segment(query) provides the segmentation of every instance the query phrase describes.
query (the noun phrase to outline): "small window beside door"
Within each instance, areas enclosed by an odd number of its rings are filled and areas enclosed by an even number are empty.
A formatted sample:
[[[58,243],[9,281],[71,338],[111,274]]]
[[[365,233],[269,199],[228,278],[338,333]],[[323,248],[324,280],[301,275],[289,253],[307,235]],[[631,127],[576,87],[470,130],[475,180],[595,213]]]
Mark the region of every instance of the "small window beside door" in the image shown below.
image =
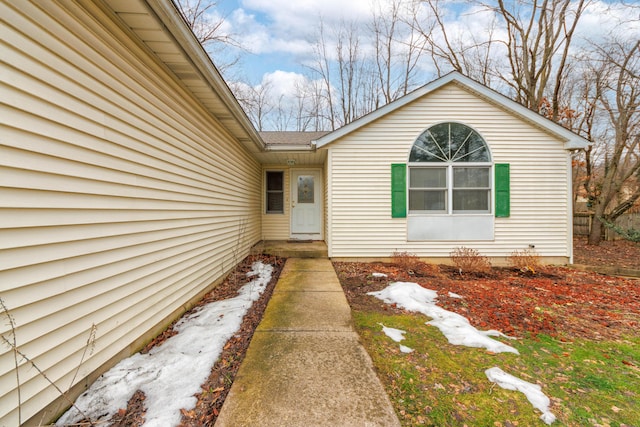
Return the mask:
[[[280,171],[266,171],[266,214],[284,214],[284,172]]]

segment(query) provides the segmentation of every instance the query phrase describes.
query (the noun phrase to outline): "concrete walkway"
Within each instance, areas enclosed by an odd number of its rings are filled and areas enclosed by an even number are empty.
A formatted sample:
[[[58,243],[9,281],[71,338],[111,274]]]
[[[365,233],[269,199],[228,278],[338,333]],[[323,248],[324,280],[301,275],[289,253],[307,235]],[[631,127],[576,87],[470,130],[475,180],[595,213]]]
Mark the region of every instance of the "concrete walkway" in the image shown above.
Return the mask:
[[[303,259],[289,258],[286,263],[263,318],[255,333],[236,378],[215,425],[219,427],[260,426],[363,426],[400,426],[399,421],[375,372],[370,358],[360,343],[352,325],[350,309],[331,263],[328,259]]]

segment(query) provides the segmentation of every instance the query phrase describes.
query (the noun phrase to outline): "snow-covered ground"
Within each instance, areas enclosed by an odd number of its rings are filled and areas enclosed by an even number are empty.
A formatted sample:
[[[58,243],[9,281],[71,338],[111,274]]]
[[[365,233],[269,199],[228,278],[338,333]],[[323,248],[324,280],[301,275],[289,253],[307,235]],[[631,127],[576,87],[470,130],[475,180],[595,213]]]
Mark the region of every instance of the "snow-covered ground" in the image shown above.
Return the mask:
[[[550,424],[554,422],[556,418],[554,414],[549,411],[550,400],[546,395],[542,393],[540,385],[530,383],[505,372],[498,367],[492,367],[485,371],[487,378],[501,387],[510,390],[516,390],[522,392],[533,406],[542,412],[541,418],[545,423]]]
[[[458,314],[444,309],[436,305],[437,291],[422,288],[419,284],[411,282],[394,282],[381,291],[368,293],[388,303],[396,305],[407,310],[421,313],[433,319],[426,323],[437,327],[445,336],[451,344],[484,348],[495,353],[508,352],[519,354],[515,348],[490,338],[490,336],[501,336],[510,338],[496,330],[481,331],[472,326],[466,318]],[[542,393],[540,385],[530,383],[509,374],[497,367],[485,370],[486,377],[503,388],[522,392],[533,406],[542,412],[541,418],[545,423],[550,424],[557,418],[549,411],[550,399]],[[406,331],[388,327],[380,323],[384,333],[394,341],[399,342],[405,339]],[[449,293],[452,298],[463,298],[458,295]]]
[[[76,400],[75,405],[82,413],[73,407],[58,420],[57,425],[61,426],[77,422],[86,416],[97,421],[107,421],[121,408],[125,408],[128,401],[138,389],[145,393],[146,417],[145,426],[169,427],[178,425],[181,418],[180,408],[193,409],[197,401],[194,395],[201,391],[200,386],[206,381],[226,342],[239,330],[243,318],[253,303],[263,293],[272,276],[273,267],[256,261],[247,276],[255,278],[240,289],[237,297],[210,303],[199,308],[177,322],[174,328],[178,333],[146,354],[138,353],[122,361],[96,380],[87,391]]]
[[[242,287],[237,297],[215,302],[202,306],[177,322],[174,328],[178,333],[146,354],[138,353],[122,361],[96,380],[87,391],[76,400],[75,405],[57,421],[57,426],[72,424],[86,417],[99,421],[107,421],[120,409],[126,407],[128,401],[138,389],[146,394],[145,404],[147,408],[145,426],[165,427],[178,425],[181,418],[180,409],[194,409],[196,402],[195,394],[200,392],[200,385],[204,383],[227,341],[239,330],[243,318],[251,306],[260,296],[271,279],[273,267],[256,261],[247,276],[256,278]],[[433,319],[427,323],[439,328],[452,344],[486,348],[494,353],[507,352],[518,353],[515,348],[490,338],[490,336],[506,336],[497,331],[479,331],[471,325],[465,317],[436,306],[437,292],[410,282],[396,282],[379,292],[369,293],[388,303],[395,304],[405,309],[422,313]],[[504,372],[500,368],[494,367],[486,371],[487,378],[504,388],[521,391],[536,408],[543,412],[541,419],[550,425],[556,417],[549,411],[549,398],[542,393],[539,385],[529,383]],[[405,339],[405,331],[381,325],[384,333],[397,343]],[[399,349],[406,354],[414,350],[401,344]]]
[[[485,348],[495,353],[508,352],[519,354],[516,349],[499,341],[493,340],[490,336],[507,336],[495,330],[481,331],[472,326],[465,317],[453,312],[444,309],[436,305],[437,291],[426,289],[414,282],[394,282],[381,291],[368,293],[388,303],[394,303],[407,310],[419,312],[433,319],[427,323],[440,329],[451,344]]]

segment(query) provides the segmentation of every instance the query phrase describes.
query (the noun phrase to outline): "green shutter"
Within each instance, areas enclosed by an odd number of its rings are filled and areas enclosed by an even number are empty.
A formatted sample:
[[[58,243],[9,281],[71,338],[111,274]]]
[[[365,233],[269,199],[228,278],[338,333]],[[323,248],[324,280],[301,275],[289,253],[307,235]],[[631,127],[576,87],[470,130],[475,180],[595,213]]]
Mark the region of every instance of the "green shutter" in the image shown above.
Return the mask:
[[[407,216],[406,201],[406,164],[391,164],[391,190],[392,194],[391,198],[392,212],[392,218],[404,218]]]
[[[510,217],[510,164],[495,164],[495,217]]]

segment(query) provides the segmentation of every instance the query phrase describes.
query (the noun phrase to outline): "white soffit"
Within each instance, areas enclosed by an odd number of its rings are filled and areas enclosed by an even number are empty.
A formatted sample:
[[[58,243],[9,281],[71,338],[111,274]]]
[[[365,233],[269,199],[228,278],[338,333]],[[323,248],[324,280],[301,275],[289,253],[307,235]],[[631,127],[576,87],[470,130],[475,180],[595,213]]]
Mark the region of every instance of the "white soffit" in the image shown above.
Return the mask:
[[[264,143],[204,49],[197,40],[171,0],[104,0],[104,2],[141,41],[149,48],[212,115],[221,124],[252,153],[260,153],[264,148]]]

